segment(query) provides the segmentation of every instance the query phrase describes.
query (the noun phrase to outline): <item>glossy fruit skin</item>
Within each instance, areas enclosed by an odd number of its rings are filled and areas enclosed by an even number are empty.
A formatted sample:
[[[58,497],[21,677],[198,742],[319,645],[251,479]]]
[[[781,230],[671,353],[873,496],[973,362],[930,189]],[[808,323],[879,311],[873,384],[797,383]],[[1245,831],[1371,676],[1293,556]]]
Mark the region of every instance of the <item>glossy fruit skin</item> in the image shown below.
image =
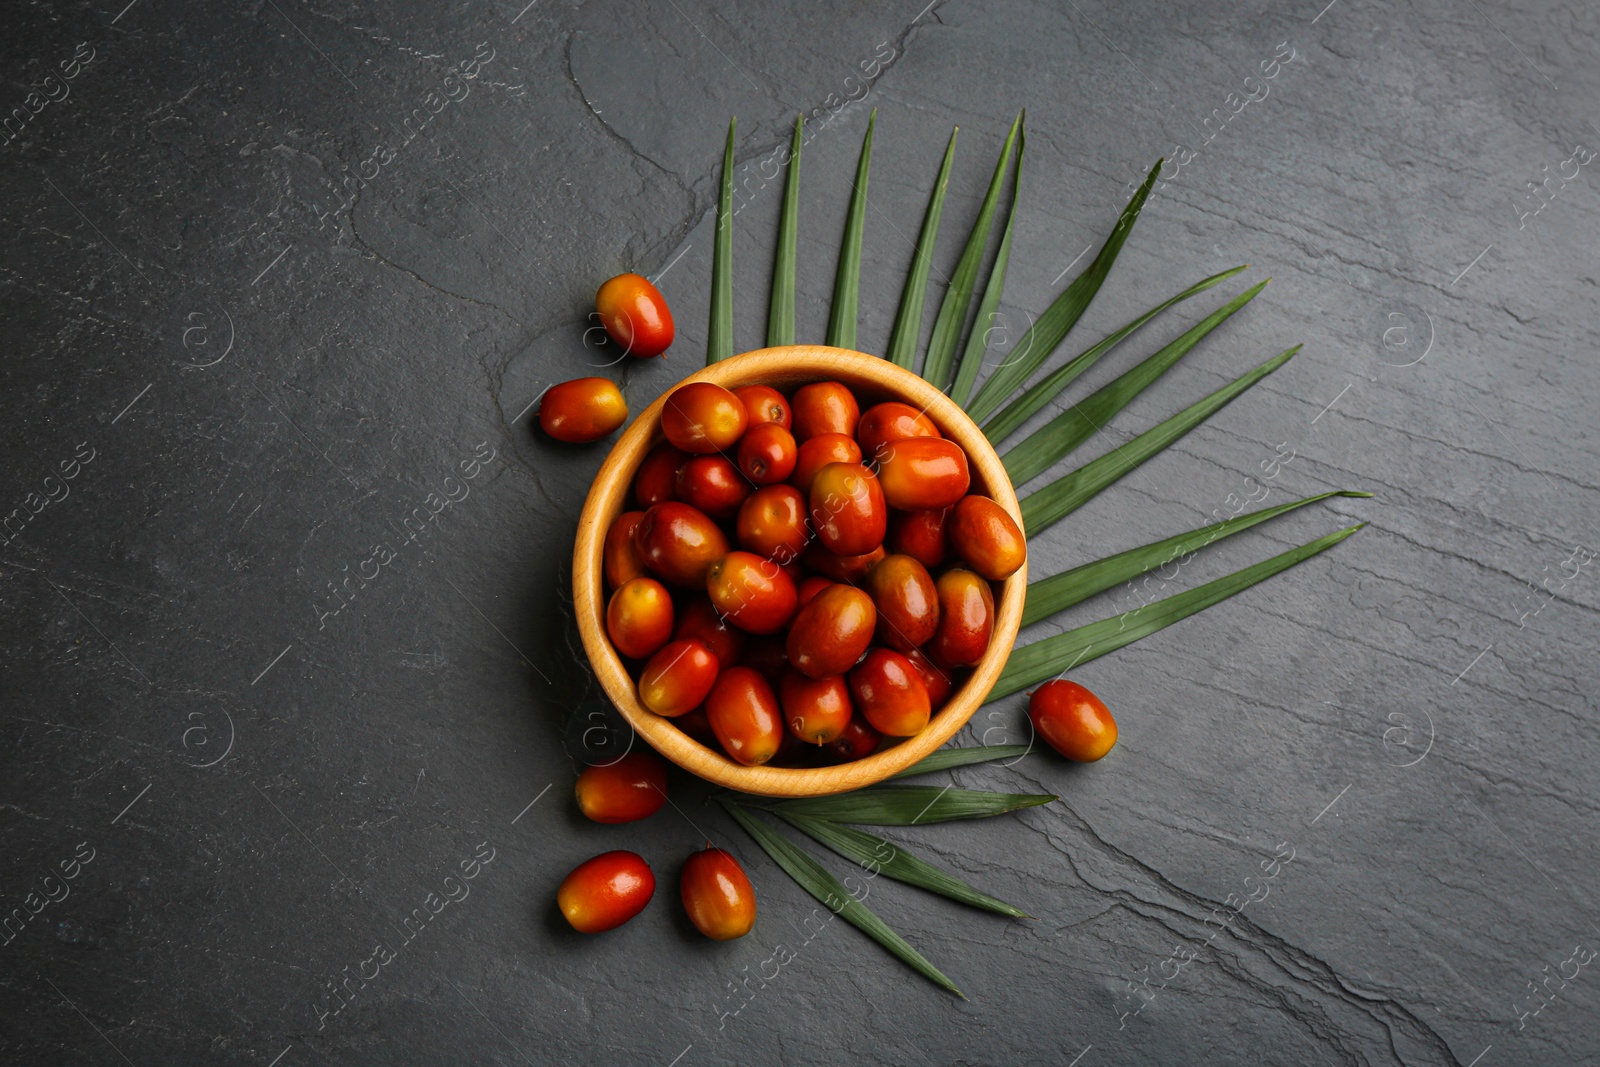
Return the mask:
[[[951,546],[968,566],[991,581],[1002,581],[1018,570],[1027,559],[1026,539],[1016,521],[992,499],[970,494],[957,502],[950,510],[947,526]]]
[[[685,864],[680,879],[680,895],[685,910],[692,923],[707,937],[724,941],[743,937],[753,927],[757,909],[754,889],[742,867],[732,855],[720,849],[708,847],[691,855]]]
[[[596,310],[609,337],[630,355],[639,358],[655,357],[668,349],[673,342],[675,331],[673,318],[665,298],[649,280],[635,273],[625,273],[610,279],[601,285],[595,297]]]
[[[733,667],[721,674],[705,699],[705,708],[712,729],[725,752],[735,761],[748,766],[764,765],[777,754],[781,743],[784,726],[781,706],[772,686],[762,674],[749,667]]]
[[[818,470],[809,493],[810,515],[813,529],[824,547],[838,555],[849,556],[867,553],[881,545],[887,529],[888,509],[883,491],[872,472],[858,463],[831,463]]]
[[[682,502],[667,502],[649,508],[635,530],[635,542],[647,568],[669,584],[683,588],[698,590],[703,588],[706,574],[713,562],[727,554],[729,546],[721,529],[704,513]]]
[[[946,703],[958,682],[955,670],[942,668],[937,665],[920,650],[912,650],[904,654],[918,673],[928,693],[931,709],[936,711]]]
[[[804,494],[808,494],[818,471],[828,463],[837,462],[859,463],[862,458],[861,449],[855,439],[843,434],[823,433],[801,442],[798,447],[796,464],[789,478],[790,483],[795,486]]]
[[[562,882],[557,893],[558,906],[569,923],[580,933],[600,933],[627,923],[647,906],[655,891],[655,878],[648,864],[638,854],[624,850],[616,850],[596,856],[576,867]]]
[[[773,423],[790,430],[792,423],[792,412],[788,401],[780,392],[769,386],[756,384],[739,387],[732,390],[746,409],[748,427],[752,428],[762,424]]]
[[[639,698],[651,711],[666,717],[679,716],[695,708],[705,700],[719,674],[721,664],[708,646],[694,638],[670,641],[652,656],[640,674],[638,686]]]
[[[606,618],[608,635],[619,653],[628,658],[643,659],[652,655],[668,642],[673,632],[674,611],[671,595],[661,583],[650,577],[640,577],[625,583],[612,594],[608,604]]]
[[[811,571],[837,582],[854,584],[859,583],[886,554],[881,545],[870,552],[853,556],[841,556],[831,552],[819,543],[812,543],[801,557],[802,564]]]
[[[573,789],[580,809],[590,820],[606,824],[618,824],[641,820],[655,813],[665,804],[667,797],[667,774],[665,761],[650,751],[632,751],[610,764],[589,766],[578,777]]]
[[[797,585],[798,601],[802,607],[822,591],[832,585],[837,583],[833,580],[822,575],[810,575],[803,578]]]
[[[1045,683],[1032,693],[1029,703],[1029,716],[1037,733],[1056,751],[1069,759],[1081,762],[1091,762],[1100,759],[1115,745],[1118,734],[1116,723],[1104,703],[1088,689],[1070,680],[1058,679]]]
[[[718,521],[731,520],[752,491],[749,481],[731,461],[721,455],[699,455],[688,458],[678,469],[675,481],[677,498]]]
[[[935,583],[928,571],[919,561],[907,555],[889,554],[874,566],[862,582],[862,588],[871,596],[878,614],[876,641],[900,652],[909,652],[930,640],[938,629],[939,607]]]
[[[871,651],[849,674],[849,685],[855,705],[870,725],[880,733],[890,736],[908,737],[917,734],[927,725],[931,712],[929,696],[917,670],[904,655],[889,649],[878,648]]]
[[[860,589],[841,584],[822,591],[800,610],[790,626],[785,645],[789,662],[802,674],[814,678],[845,674],[857,661],[870,644],[876,622],[876,611],[870,597]]]
[[[804,549],[810,537],[806,502],[800,491],[790,485],[775,485],[761,488],[752,494],[741,507],[736,524],[736,537],[743,548],[784,564],[794,561]]]
[[[708,647],[724,669],[737,664],[743,652],[745,640],[743,633],[729,624],[716,610],[707,597],[693,598],[683,609],[672,635],[674,640],[691,639],[699,640]]]
[[[940,667],[949,668],[975,665],[987,651],[994,624],[994,607],[992,593],[987,581],[974,572],[957,568],[946,572],[937,579],[936,586],[940,607],[939,625],[934,637],[923,650]]]
[[[749,633],[772,634],[783,628],[793,618],[798,607],[798,593],[791,576],[769,560],[747,551],[734,551],[717,560],[707,572],[706,589],[712,605],[733,625]]]
[[[747,416],[743,403],[730,391],[711,382],[693,382],[679,387],[669,394],[661,412],[661,426],[667,441],[679,449],[692,454],[709,454],[732,448],[746,429]]]
[[[689,458],[688,454],[666,442],[660,442],[650,450],[635,474],[633,488],[635,500],[640,509],[645,510],[657,504],[676,500],[676,476],[678,468]]]
[[[883,446],[890,442],[915,437],[941,437],[942,435],[930,417],[915,407],[898,401],[890,401],[874,405],[863,412],[856,429],[856,437],[865,457],[878,457]]]
[[[571,380],[551,387],[542,397],[538,416],[543,431],[552,438],[566,443],[587,443],[606,437],[622,425],[628,417],[627,404],[616,384],[606,378],[589,377]]]
[[[634,539],[634,532],[644,513],[640,511],[628,511],[619,515],[608,529],[603,548],[603,573],[606,582],[611,589],[619,588],[629,580],[646,575],[647,571]]]
[[[789,478],[798,461],[798,446],[789,431],[778,424],[769,422],[750,427],[739,441],[737,452],[737,466],[745,478],[756,486],[774,485]]]
[[[940,438],[919,437],[899,440],[886,444],[878,457],[878,477],[890,507],[911,511],[950,507],[966,495],[970,486],[970,476],[966,454],[955,442]]]
[[[822,433],[839,433],[853,437],[860,417],[860,408],[853,393],[843,384],[836,382],[820,382],[801,387],[793,395],[790,401],[793,418],[791,428],[797,440],[802,441]]]
[[[812,745],[823,745],[838,738],[852,718],[853,710],[846,678],[838,675],[812,679],[791,668],[780,679],[778,691],[785,721],[791,734],[798,739]]]
[[[896,511],[892,513],[886,540],[889,551],[912,556],[931,571],[944,563],[950,552],[947,531],[949,508],[913,511]]]
[[[845,728],[838,738],[824,747],[827,758],[834,763],[844,763],[863,758],[874,753],[881,743],[882,735],[865,722],[861,715],[856,715]]]

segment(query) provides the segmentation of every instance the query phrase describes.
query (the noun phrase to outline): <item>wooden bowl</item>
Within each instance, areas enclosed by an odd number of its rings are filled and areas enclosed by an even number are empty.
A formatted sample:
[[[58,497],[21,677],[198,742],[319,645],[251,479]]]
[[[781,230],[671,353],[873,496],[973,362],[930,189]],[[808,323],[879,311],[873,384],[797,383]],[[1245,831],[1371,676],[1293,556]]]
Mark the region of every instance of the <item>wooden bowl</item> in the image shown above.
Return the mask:
[[[1026,564],[1003,583],[996,605],[995,627],[987,654],[921,733],[854,762],[823,768],[745,766],[689,737],[673,721],[650,712],[637,698],[636,684],[607,636],[605,622],[607,598],[603,582],[603,542],[611,523],[625,510],[634,474],[650,448],[663,439],[659,424],[665,394],[638,416],[618,441],[597,474],[579,520],[573,570],[576,615],[586,653],[607,695],[639,735],[670,761],[713,783],[746,793],[785,797],[835,794],[877,783],[929,755],[952,737],[984,701],[1001,672],[1019,631],[1027,581]],[[955,403],[918,376],[879,357],[828,346],[798,345],[761,349],[725,360],[692,374],[680,383],[708,381],[730,388],[763,383],[787,392],[809,382],[836,380],[850,387],[865,406],[885,400],[899,400],[925,411],[945,436],[959,444],[968,455],[973,491],[993,498],[1022,526],[1017,499],[999,457],[984,434]]]

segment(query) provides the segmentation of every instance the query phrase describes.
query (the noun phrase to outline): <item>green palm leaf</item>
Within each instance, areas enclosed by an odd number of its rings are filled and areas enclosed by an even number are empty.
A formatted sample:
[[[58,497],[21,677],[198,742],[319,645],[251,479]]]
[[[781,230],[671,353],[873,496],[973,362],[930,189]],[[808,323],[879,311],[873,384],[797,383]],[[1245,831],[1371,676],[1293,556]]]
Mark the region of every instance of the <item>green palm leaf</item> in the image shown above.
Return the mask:
[[[966,999],[953,982],[848,892],[845,886],[810,855],[745,811],[738,804],[725,800],[721,802],[729,813],[791,878],[832,912],[842,917],[918,972],[940,986]]]
[[[1025,149],[1026,135],[1025,126],[1018,133],[1017,161],[1012,186],[1012,197],[1004,230],[966,346],[951,391],[952,399],[964,406],[970,396],[988,344],[989,324],[995,322],[1005,283],[1017,204],[1020,192],[1020,178]]]
[[[773,272],[767,336],[767,346],[791,345],[795,343],[795,306],[800,160],[802,144],[803,115],[796,119],[788,163]]]
[[[1242,265],[1209,277],[1172,297],[1122,326],[1031,387],[982,427],[984,434],[996,445],[1014,432],[1073,381],[1097,362],[1099,358],[1159,314],[1180,302],[1205,291],[1247,269],[1249,265]]]
[[[1030,751],[1032,745],[999,745],[940,749],[892,777],[904,778],[977,763],[1021,757]]]
[[[716,220],[712,270],[712,288],[707,346],[707,365],[730,357],[734,354],[733,341],[732,276],[731,251],[733,156],[736,119],[731,119],[725,146]]]
[[[1130,441],[1022,499],[1020,503],[1027,535],[1031,538],[1072,512],[1119,479],[1204,421],[1213,413],[1293,357],[1302,346],[1296,345]]]
[[[1136,366],[1060,414],[1001,457],[1012,482],[1021,485],[1047,470],[1096,433],[1130,402],[1153,383],[1203,338],[1262,291],[1268,283],[1267,279],[1236,297]]]
[[[978,908],[1015,918],[1031,918],[1027,914],[1014,906],[980,892],[964,881],[934,867],[900,846],[871,834],[824,820],[791,814],[782,814],[782,818],[792,826],[873,874],[880,873],[896,880],[916,886]]]
[[[1117,224],[1088,268],[1069,285],[1019,340],[1009,359],[984,384],[967,409],[974,419],[980,422],[997,408],[1019,388],[1057,347],[1086,310],[1110,271],[1144,205],[1164,160],[1159,160],[1120,214]]]
[[[1013,148],[1023,121],[1023,113],[1018,114],[1003,145],[984,199],[961,256],[952,274],[935,322],[923,368],[923,377],[936,388],[943,390],[948,385],[954,358],[972,303],[977,275],[988,243],[989,234]]]
[[[953,820],[993,817],[1023,808],[1049,803],[1059,798],[1046,794],[1018,794],[906,785],[878,785],[844,794],[804,798],[780,802],[769,807],[778,814],[794,814],[855,824],[900,826],[924,825]]]
[[[1126,614],[1094,622],[1014,650],[988,699],[992,702],[1123,647],[1232,596],[1343,541],[1367,524],[1363,523],[1340,530],[1203,585],[1163,599]]]
[[[871,113],[859,158],[851,195],[836,274],[826,338],[826,345],[855,350],[859,308],[859,285],[865,211],[876,110]]]
[[[953,130],[924,216],[885,357],[898,366],[910,369],[914,366],[932,257],[940,222],[959,126]]]
[[[1359,491],[1330,491],[1224,520],[1082,565],[1030,584],[1026,596],[1022,625],[1026,627],[1077,604],[1088,598],[1213,543],[1304,506],[1336,496],[1366,498],[1372,494]]]

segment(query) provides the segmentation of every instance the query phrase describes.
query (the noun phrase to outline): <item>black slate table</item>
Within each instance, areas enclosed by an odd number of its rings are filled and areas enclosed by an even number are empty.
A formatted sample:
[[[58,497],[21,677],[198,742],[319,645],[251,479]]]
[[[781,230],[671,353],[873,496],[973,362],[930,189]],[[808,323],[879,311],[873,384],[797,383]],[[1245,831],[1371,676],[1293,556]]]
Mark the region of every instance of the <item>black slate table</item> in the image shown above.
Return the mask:
[[[14,1064],[1019,1063],[1515,1064],[1600,1062],[1596,846],[1597,461],[1595,7],[1496,0],[1263,4],[935,3],[821,5],[231,2],[78,0],[8,7],[3,38],[4,528],[1,1059]],[[1351,522],[1371,523],[1352,541],[1219,607],[1073,673],[1112,703],[1123,737],[1110,758],[1086,769],[1040,754],[947,775],[964,786],[1059,793],[1060,802],[1010,818],[906,833],[927,856],[1038,917],[1007,922],[877,878],[870,904],[962,986],[962,1001],[916,977],[799,891],[684,775],[673,779],[674,806],[643,824],[599,829],[576,814],[570,784],[596,702],[572,643],[568,589],[574,521],[604,447],[562,448],[537,436],[530,405],[552,381],[614,374],[636,410],[704,359],[715,192],[726,121],[737,114],[736,347],[760,346],[780,183],[774,155],[797,111],[811,116],[801,211],[799,334],[820,340],[850,176],[870,110],[877,109],[860,345],[881,351],[944,139],[962,126],[934,276],[949,273],[1009,120],[1025,106],[1029,141],[1001,332],[1018,330],[1060,290],[1158,156],[1165,175],[1098,302],[1067,344],[1072,351],[1198,278],[1243,262],[1275,284],[1106,430],[1102,451],[1297,340],[1298,359],[1033,545],[1038,575],[1200,524],[1241,497],[1366,489],[1220,545],[1153,588],[1182,589]],[[623,931],[588,939],[568,930],[551,905],[562,874],[590,853],[638,849],[663,877],[658,901]],[[692,932],[674,901],[677,864],[709,837],[740,854],[760,889],[761,920],[745,940],[713,945]],[[586,332],[596,284],[623,269],[656,277],[681,328],[668,359],[620,364]],[[1022,740],[1026,722],[1017,698],[981,712],[961,742]],[[1136,607],[1143,590],[1118,589],[1039,633]]]

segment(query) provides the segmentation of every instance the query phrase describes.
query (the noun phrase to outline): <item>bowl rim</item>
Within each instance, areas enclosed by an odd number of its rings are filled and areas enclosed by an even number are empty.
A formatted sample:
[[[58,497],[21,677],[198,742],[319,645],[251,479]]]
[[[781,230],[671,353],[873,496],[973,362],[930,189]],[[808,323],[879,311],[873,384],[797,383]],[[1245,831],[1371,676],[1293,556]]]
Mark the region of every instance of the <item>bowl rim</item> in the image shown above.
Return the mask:
[[[982,705],[1001,673],[1020,629],[1027,579],[1027,563],[1000,584],[993,634],[986,654],[922,732],[860,760],[828,767],[800,768],[743,765],[699,743],[667,719],[647,709],[637,698],[636,685],[605,631],[604,538],[616,516],[626,510],[634,472],[651,447],[661,440],[660,415],[668,394],[688,383],[709,381],[731,389],[757,383],[788,389],[805,383],[836,380],[915,405],[966,452],[975,483],[1022,527],[1021,508],[997,451],[963,409],[921,377],[880,357],[853,350],[819,345],[790,345],[753,350],[710,365],[678,381],[637,416],[613,446],[597,472],[580,514],[573,557],[574,608],[584,649],[604,692],[636,733],[665,758],[707,781],[746,793],[778,797],[830,795],[881,782],[921,760],[950,740]]]

